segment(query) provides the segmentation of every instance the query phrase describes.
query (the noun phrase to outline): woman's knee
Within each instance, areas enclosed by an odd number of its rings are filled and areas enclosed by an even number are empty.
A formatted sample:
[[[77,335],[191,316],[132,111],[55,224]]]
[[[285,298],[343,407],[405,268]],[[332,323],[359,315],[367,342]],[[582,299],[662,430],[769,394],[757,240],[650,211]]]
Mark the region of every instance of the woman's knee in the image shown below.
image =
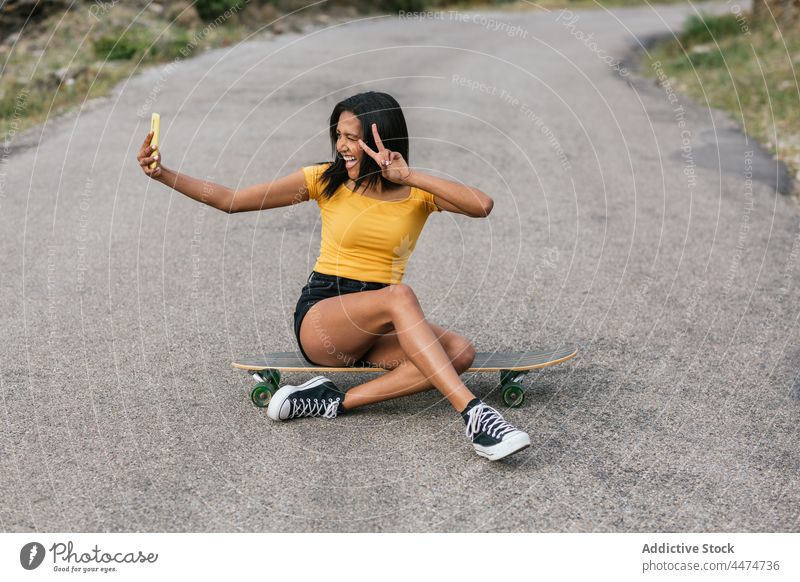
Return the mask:
[[[476,351],[473,345],[468,339],[462,336],[458,336],[448,343],[448,354],[451,360],[453,366],[459,374],[467,370],[472,364],[475,358]]]
[[[394,285],[391,285],[385,288],[388,299],[388,303],[387,304],[390,309],[405,309],[410,305],[419,305],[418,299],[414,291],[409,285],[402,283]]]

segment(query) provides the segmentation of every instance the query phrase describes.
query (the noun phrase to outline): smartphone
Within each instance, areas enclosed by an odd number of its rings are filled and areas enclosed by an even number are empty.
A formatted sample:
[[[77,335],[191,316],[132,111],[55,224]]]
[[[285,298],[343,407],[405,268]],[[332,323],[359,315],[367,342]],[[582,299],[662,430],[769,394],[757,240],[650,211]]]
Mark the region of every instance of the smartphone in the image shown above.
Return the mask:
[[[158,151],[159,140],[160,124],[160,115],[157,113],[152,113],[151,118],[151,130],[153,134],[151,141],[151,145],[155,148],[151,155],[155,155]],[[156,168],[158,161],[154,161],[149,165],[150,169]]]

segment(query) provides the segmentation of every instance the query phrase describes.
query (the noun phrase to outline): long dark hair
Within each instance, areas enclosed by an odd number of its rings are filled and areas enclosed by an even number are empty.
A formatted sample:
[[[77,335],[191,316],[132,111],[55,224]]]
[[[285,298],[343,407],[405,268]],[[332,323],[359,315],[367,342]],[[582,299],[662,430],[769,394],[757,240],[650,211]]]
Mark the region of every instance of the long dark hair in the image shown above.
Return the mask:
[[[332,150],[333,162],[319,162],[329,164],[320,177],[324,187],[320,195],[330,198],[339,187],[349,179],[344,160],[336,152],[336,129],[341,113],[348,110],[360,120],[363,136],[363,140],[373,151],[377,151],[371,127],[375,122],[382,142],[389,150],[399,152],[408,164],[409,158],[408,130],[402,110],[398,102],[391,95],[381,92],[369,91],[351,96],[336,104],[330,117],[330,125],[329,129]],[[359,176],[355,181],[357,190],[365,180],[369,189],[375,186],[380,179],[383,189],[393,189],[401,186],[383,178],[380,167],[365,151],[359,169]]]

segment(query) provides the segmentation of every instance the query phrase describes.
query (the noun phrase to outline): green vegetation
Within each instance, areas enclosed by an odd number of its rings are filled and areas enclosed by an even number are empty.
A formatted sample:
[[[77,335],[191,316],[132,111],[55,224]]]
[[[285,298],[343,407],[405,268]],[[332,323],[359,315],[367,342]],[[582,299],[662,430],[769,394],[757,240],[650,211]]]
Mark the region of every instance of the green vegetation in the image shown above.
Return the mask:
[[[187,29],[179,27],[158,38],[150,29],[120,30],[106,34],[93,41],[93,50],[96,58],[102,60],[127,60],[138,59],[160,61],[185,56],[192,52],[195,46],[192,42],[192,36]]]
[[[138,56],[144,56],[148,51],[152,43],[153,39],[151,35],[145,31],[138,34],[128,31],[116,34],[110,33],[102,36],[93,42],[94,55],[101,60],[126,60]]]
[[[244,4],[243,0],[196,0],[194,5],[200,17],[206,21],[211,21],[222,15],[228,10],[239,9]]]
[[[644,64],[643,69],[649,76],[654,74],[652,63],[658,61],[673,86],[698,102],[727,111],[740,122],[746,132],[760,142],[787,164],[795,175],[800,171],[800,98],[798,94],[796,69],[800,63],[800,36],[789,27],[783,34],[770,19],[751,21],[749,14],[693,17],[677,39],[661,44],[650,51],[650,62]]]
[[[566,9],[574,11],[580,10],[623,7],[647,6],[647,4],[661,4],[686,3],[688,0],[646,0],[606,0],[530,0],[530,2],[525,2],[521,0],[513,1],[510,4],[504,3],[492,8],[501,9],[508,8],[513,9],[518,8],[523,9],[532,7],[531,3],[551,10]]]
[[[339,0],[309,9],[307,0],[165,0],[158,3],[145,0],[116,1],[82,0],[68,3],[43,3],[37,19],[26,24],[16,40],[0,38],[0,66],[2,73],[0,90],[0,140],[77,106],[87,100],[108,94],[114,85],[145,66],[188,57],[206,49],[230,45],[269,25],[269,30],[278,33],[288,30],[298,30],[301,23],[315,20],[328,7],[328,18],[348,18],[377,11],[463,10],[488,5],[497,10],[537,10],[535,4],[553,9],[564,7],[574,10],[602,6],[642,5],[644,0],[534,0],[535,5],[521,0]],[[18,15],[14,21],[4,13],[5,33],[13,32],[12,20],[20,28],[26,20]],[[299,10],[296,14],[277,20],[280,15]],[[664,2],[686,0],[654,0]],[[161,11],[151,9],[157,4]]]
[[[87,100],[105,95],[119,82],[144,66],[189,57],[199,51],[233,44],[262,26],[263,18],[272,21],[279,12],[251,13],[245,19],[234,13],[223,21],[204,22],[198,11],[191,11],[159,14],[152,11],[142,11],[140,6],[120,2],[103,11],[98,9],[98,4],[87,2],[67,11],[61,10],[35,26],[26,27],[16,42],[8,41],[0,44],[0,67],[3,73],[0,88],[0,140],[7,139],[25,129],[77,106]],[[222,14],[235,2],[225,1],[218,5]],[[282,25],[286,30],[297,25],[290,22]]]
[[[693,45],[710,42],[714,40],[720,40],[725,37],[738,35],[743,33],[740,22],[733,13],[717,16],[701,16],[694,14],[689,17],[680,36],[681,42],[685,45]]]

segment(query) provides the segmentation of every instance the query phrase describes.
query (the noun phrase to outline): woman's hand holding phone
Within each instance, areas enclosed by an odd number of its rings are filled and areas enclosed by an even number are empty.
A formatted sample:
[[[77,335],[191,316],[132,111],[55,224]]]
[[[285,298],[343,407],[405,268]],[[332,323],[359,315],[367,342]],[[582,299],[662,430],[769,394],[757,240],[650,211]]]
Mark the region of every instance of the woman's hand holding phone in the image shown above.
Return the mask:
[[[160,177],[161,171],[161,159],[159,147],[160,117],[157,113],[153,113],[151,120],[151,130],[147,135],[137,155],[137,159],[145,174],[152,178]]]

